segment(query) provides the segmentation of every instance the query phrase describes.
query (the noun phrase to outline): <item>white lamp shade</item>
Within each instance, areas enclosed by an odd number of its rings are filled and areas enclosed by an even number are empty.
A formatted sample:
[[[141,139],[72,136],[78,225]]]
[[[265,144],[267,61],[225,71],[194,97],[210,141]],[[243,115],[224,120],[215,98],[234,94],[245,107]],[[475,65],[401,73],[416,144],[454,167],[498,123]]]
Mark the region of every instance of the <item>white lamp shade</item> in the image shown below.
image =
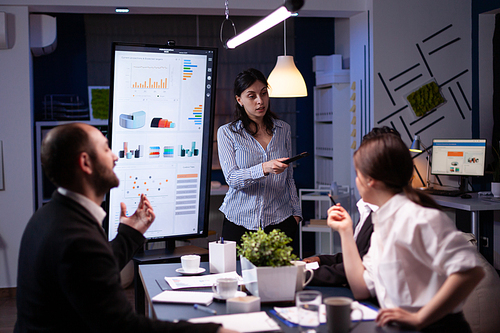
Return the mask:
[[[270,87],[269,97],[303,97],[307,96],[307,88],[304,80],[300,72],[296,67],[292,56],[278,56],[277,62],[275,67],[270,74],[268,78],[268,83]]]

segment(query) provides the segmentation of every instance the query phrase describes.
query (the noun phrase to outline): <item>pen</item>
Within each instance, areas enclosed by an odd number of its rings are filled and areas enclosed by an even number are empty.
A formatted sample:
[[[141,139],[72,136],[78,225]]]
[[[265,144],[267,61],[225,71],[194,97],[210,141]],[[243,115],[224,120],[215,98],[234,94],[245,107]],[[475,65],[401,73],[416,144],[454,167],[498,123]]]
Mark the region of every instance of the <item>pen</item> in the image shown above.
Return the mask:
[[[336,205],[336,203],[333,198],[331,194],[329,192],[328,195],[332,203],[332,205]]]
[[[194,304],[194,308],[198,310],[200,310],[214,315],[217,314],[217,311],[205,306],[197,304]]]

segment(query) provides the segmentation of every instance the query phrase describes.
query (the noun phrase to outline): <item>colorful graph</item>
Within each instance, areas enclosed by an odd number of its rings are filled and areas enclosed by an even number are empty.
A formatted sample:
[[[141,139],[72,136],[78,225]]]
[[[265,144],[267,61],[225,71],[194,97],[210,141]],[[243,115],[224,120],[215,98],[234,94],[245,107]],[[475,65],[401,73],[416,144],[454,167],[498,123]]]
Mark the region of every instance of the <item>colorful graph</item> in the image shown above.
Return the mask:
[[[181,157],[189,157],[198,156],[199,154],[199,149],[196,148],[196,142],[193,141],[191,144],[191,148],[186,148],[182,145],[179,145],[178,155]]]
[[[197,65],[193,64],[192,63],[190,59],[184,59],[183,68],[183,80],[185,80],[189,78],[193,75],[193,68],[199,67]]]
[[[131,84],[132,88],[160,89],[168,89],[169,66],[132,66],[132,71]]]
[[[169,184],[168,177],[166,173],[161,171],[152,171],[149,173],[143,173],[133,171],[126,175],[125,180],[125,188],[124,186],[125,193],[125,197],[137,197],[143,193],[149,196],[163,196],[168,194],[169,187],[168,189]]]
[[[202,125],[202,105],[197,106],[199,107],[194,107],[193,112],[193,117],[189,117],[188,120],[193,121],[195,125]]]
[[[160,146],[150,146],[149,149],[149,157],[152,158],[159,158],[160,154]]]
[[[171,120],[159,118],[153,118],[151,122],[151,127],[154,128],[175,128],[175,122],[174,124]]]
[[[173,158],[174,156],[174,147],[172,146],[164,146],[163,155],[166,158]]]

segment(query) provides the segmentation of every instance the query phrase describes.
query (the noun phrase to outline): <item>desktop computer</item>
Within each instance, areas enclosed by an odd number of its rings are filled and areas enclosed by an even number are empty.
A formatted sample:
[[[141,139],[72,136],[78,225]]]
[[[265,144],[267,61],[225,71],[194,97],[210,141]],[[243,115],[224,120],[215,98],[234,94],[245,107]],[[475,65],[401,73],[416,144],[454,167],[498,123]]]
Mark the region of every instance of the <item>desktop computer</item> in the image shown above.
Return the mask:
[[[429,188],[424,191],[428,194],[451,196],[458,196],[468,192],[468,187],[469,177],[484,176],[486,151],[486,139],[434,139],[433,142],[431,160],[431,174],[436,175],[455,176],[460,177],[460,185],[458,189],[449,190],[443,189]]]

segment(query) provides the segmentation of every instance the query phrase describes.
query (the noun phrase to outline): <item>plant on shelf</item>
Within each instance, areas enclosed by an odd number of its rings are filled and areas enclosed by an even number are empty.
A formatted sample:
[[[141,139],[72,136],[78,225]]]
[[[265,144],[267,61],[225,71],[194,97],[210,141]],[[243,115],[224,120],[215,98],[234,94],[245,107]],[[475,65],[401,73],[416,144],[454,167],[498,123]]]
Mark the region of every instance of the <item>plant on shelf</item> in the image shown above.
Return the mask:
[[[258,267],[269,266],[273,267],[288,266],[292,265],[291,261],[296,259],[296,256],[292,252],[292,247],[287,245],[293,240],[283,232],[276,229],[267,234],[260,228],[257,232],[248,232],[243,235],[241,245],[237,245],[238,253],[240,256],[244,257],[254,265]]]

